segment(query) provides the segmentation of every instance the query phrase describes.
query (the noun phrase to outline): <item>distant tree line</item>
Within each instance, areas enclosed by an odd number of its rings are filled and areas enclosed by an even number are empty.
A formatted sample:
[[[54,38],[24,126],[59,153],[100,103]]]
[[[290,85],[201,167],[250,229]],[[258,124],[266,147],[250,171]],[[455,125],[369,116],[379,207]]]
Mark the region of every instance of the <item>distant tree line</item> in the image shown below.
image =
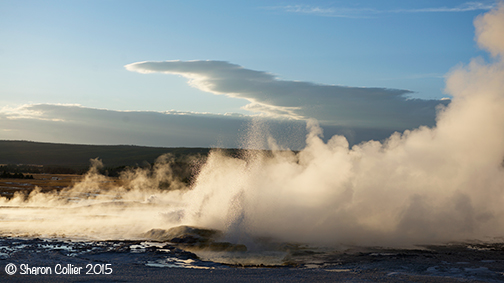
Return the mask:
[[[42,173],[42,166],[38,165],[29,165],[19,164],[21,165],[13,164],[7,164],[9,165],[4,165],[0,166],[0,171],[2,171],[12,173]]]
[[[0,166],[0,178],[11,178],[24,179],[33,178],[33,175],[25,175],[28,174],[76,174],[81,175],[86,173],[89,169],[89,167],[77,166],[41,165],[25,165],[9,164]],[[189,184],[194,177],[195,174],[194,165],[186,156],[174,159],[170,166],[174,175],[182,182]],[[140,168],[149,170],[153,172],[154,163],[144,162],[143,164],[134,166],[109,166],[98,169],[100,174],[111,177],[119,177],[123,171],[134,170]]]
[[[34,179],[33,175],[25,175],[22,173],[11,173],[4,171],[0,174],[0,178],[6,178],[23,179]]]
[[[0,178],[33,178],[33,174],[75,174],[82,175],[89,171],[89,167],[82,164],[78,165],[46,165],[24,164],[8,164],[4,165],[0,165],[0,172],[4,172],[0,176]],[[184,183],[189,186],[193,182],[201,167],[205,162],[209,152],[197,153],[199,152],[191,153],[184,154],[168,154],[166,160],[160,162],[165,166],[169,166],[171,174],[174,180]],[[99,173],[105,176],[112,177],[119,177],[127,171],[134,171],[141,169],[149,176],[153,176],[157,168],[155,162],[149,162],[145,161],[140,164],[118,166],[106,166],[98,169]],[[226,154],[233,156],[240,157],[240,150],[225,150]],[[167,180],[166,184],[162,182],[158,185],[163,189],[169,189],[171,185]]]
[[[4,171],[4,174],[17,174],[21,173],[30,174],[44,174],[42,173],[51,174],[84,174],[88,168],[83,166],[70,166],[48,165],[38,165],[16,164],[8,164],[0,166],[0,172]]]

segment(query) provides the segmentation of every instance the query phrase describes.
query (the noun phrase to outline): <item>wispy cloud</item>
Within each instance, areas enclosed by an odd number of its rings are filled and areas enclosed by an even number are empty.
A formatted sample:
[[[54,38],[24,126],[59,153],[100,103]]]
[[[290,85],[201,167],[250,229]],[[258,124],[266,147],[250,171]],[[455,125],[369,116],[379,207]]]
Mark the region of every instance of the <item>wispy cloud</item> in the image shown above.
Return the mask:
[[[398,13],[418,13],[441,12],[463,12],[481,10],[490,10],[496,6],[496,3],[482,2],[467,2],[455,7],[436,7],[432,8],[410,9],[400,9],[387,11],[387,12]]]
[[[372,15],[380,13],[380,11],[374,9],[368,8],[356,8],[334,7],[323,7],[307,5],[287,5],[285,6],[277,6],[265,7],[265,9],[272,10],[276,10],[283,11],[289,13],[307,14],[312,15],[332,17],[353,18],[357,18],[368,17]]]
[[[347,18],[363,18],[368,17],[372,15],[380,13],[380,11],[374,9],[368,8],[355,8],[333,7],[325,7],[306,5],[287,5],[285,6],[276,6],[264,7],[264,9],[282,11],[287,13],[291,13],[311,15],[330,17]]]
[[[337,7],[325,7],[299,4],[295,5],[275,6],[265,7],[265,9],[272,10],[277,10],[289,13],[294,13],[303,14],[332,17],[353,18],[363,18],[375,16],[379,14],[394,13],[421,13],[460,12],[464,12],[482,10],[490,10],[496,6],[495,2],[484,1],[486,2],[467,2],[454,7],[448,7],[444,6],[440,7],[432,7],[412,9],[401,9],[383,10],[372,8],[359,8]]]

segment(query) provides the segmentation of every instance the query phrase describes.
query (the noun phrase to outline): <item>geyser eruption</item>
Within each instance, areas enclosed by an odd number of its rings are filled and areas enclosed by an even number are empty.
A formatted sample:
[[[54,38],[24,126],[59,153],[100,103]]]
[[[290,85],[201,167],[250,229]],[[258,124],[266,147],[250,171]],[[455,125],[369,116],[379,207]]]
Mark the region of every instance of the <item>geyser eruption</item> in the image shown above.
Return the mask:
[[[488,65],[481,59],[474,59],[468,66],[455,69],[448,75],[446,91],[454,97],[449,106],[439,111],[435,128],[426,127],[394,134],[385,142],[370,141],[350,148],[344,136],[334,136],[326,144],[321,140],[322,130],[312,121],[308,123],[307,147],[298,153],[278,150],[271,156],[258,153],[249,155],[246,160],[227,157],[214,151],[199,177],[193,190],[188,193],[190,201],[183,220],[199,225],[221,229],[229,229],[242,235],[266,235],[291,241],[320,242],[327,244],[345,243],[369,245],[405,245],[504,236],[504,173],[503,169],[504,147],[504,3],[497,9],[475,19],[478,44],[492,53],[494,62]]]
[[[476,19],[477,40],[481,47],[491,52],[493,62],[488,64],[477,58],[467,66],[455,69],[448,75],[446,91],[454,97],[449,106],[439,109],[436,126],[432,128],[423,127],[402,133],[396,133],[384,142],[371,141],[350,147],[344,136],[334,136],[326,143],[321,139],[322,131],[316,121],[309,121],[305,148],[298,152],[288,151],[270,139],[271,152],[246,151],[240,159],[217,151],[212,152],[190,188],[174,181],[166,159],[154,168],[155,174],[138,171],[126,173],[124,185],[109,189],[102,188],[104,180],[92,169],[83,182],[68,190],[51,194],[34,192],[26,199],[20,195],[10,200],[2,199],[2,233],[80,236],[86,238],[122,239],[140,237],[153,228],[167,229],[179,225],[192,225],[226,231],[228,240],[243,243],[258,237],[272,237],[279,240],[331,245],[344,244],[398,246],[474,239],[487,240],[504,235],[504,66],[504,4],[500,4],[498,8]],[[159,188],[164,179],[176,186],[166,191]]]

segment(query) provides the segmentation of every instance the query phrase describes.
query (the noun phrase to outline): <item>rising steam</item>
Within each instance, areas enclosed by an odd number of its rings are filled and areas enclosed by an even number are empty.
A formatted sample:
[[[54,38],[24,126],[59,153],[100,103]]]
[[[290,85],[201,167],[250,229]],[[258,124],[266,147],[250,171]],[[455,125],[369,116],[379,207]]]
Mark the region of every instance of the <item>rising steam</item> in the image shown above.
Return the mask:
[[[3,232],[76,235],[89,238],[134,238],[153,228],[168,228],[181,224],[201,226],[226,231],[229,239],[242,242],[257,236],[268,236],[287,241],[330,244],[396,245],[422,244],[474,239],[486,240],[504,235],[504,67],[504,4],[475,20],[478,44],[494,56],[490,64],[476,58],[467,66],[454,69],[447,77],[447,91],[454,98],[447,107],[438,109],[437,124],[434,128],[423,127],[402,133],[396,133],[384,142],[371,141],[351,147],[343,136],[334,136],[325,144],[321,138],[322,132],[316,121],[308,121],[307,146],[300,152],[285,151],[271,139],[272,154],[259,151],[245,152],[241,158],[231,157],[219,151],[213,151],[190,189],[174,181],[168,160],[158,163],[154,174],[138,171],[127,173],[124,184],[105,191],[103,184],[107,179],[92,169],[83,182],[68,190],[53,194],[34,192],[27,198],[19,195],[10,200],[1,199],[2,211]],[[171,190],[159,190],[159,183],[173,183]]]

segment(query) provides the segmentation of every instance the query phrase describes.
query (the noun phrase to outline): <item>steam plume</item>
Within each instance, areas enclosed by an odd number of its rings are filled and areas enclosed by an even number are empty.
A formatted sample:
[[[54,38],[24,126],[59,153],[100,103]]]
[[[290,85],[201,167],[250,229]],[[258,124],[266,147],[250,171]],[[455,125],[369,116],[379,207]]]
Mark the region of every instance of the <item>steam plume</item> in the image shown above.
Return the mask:
[[[448,75],[446,91],[453,96],[452,104],[439,110],[436,127],[423,127],[402,133],[396,133],[383,143],[371,141],[350,148],[344,136],[335,136],[326,143],[321,140],[322,131],[314,121],[308,123],[307,147],[299,153],[276,151],[273,158],[262,155],[251,156],[245,161],[231,158],[214,153],[201,173],[192,193],[191,213],[185,218],[198,224],[224,229],[239,226],[241,232],[268,235],[289,240],[314,242],[395,245],[462,240],[504,235],[504,174],[502,164],[504,156],[504,67],[502,56],[504,49],[504,5],[500,4],[498,8],[475,20],[478,43],[497,57],[495,62],[487,64],[480,59],[474,59],[468,66],[455,69]]]

